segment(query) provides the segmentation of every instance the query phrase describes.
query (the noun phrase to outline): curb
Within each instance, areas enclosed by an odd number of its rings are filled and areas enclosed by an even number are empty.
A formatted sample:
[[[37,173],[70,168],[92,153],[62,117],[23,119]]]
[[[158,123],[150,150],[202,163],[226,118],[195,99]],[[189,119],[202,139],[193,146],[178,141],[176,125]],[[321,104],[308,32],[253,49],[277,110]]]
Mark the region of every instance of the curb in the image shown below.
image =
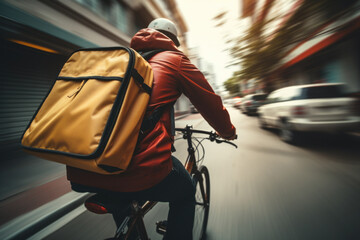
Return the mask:
[[[46,204],[28,213],[18,217],[7,223],[1,226],[0,231],[0,238],[5,240],[10,239],[25,239],[33,235],[41,230],[61,217],[70,212],[81,205],[84,201],[90,194],[88,193],[83,193],[69,192],[61,197]]]

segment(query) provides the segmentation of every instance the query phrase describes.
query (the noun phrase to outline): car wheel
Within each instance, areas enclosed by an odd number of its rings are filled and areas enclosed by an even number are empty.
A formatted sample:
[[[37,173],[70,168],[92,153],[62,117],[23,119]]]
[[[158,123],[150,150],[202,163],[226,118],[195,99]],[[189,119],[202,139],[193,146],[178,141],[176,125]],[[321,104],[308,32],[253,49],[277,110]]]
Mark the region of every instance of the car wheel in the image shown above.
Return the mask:
[[[260,128],[266,130],[268,129],[268,127],[266,123],[261,115],[258,115],[258,120]]]
[[[285,120],[280,120],[279,125],[279,135],[282,141],[292,144],[296,143],[298,139],[297,132],[291,129],[290,123],[289,123]]]

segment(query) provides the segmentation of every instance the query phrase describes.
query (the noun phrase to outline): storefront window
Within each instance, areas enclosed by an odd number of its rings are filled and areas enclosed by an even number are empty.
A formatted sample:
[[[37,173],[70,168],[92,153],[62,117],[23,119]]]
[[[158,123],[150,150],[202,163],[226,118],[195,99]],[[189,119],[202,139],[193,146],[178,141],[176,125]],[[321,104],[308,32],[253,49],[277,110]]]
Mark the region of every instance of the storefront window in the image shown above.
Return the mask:
[[[117,1],[115,5],[112,9],[112,14],[113,18],[111,21],[112,25],[113,24],[119,29],[123,32],[129,34],[128,27],[128,21],[126,8],[119,3]]]
[[[100,17],[104,19],[111,24],[116,27],[123,32],[129,35],[132,33],[129,31],[128,18],[129,11],[126,7],[118,1],[114,0],[104,0],[100,1],[96,0],[74,0],[85,7],[86,7],[90,10],[95,13]]]
[[[326,80],[326,82],[333,83],[337,83],[342,82],[341,79],[341,67],[338,61],[334,61],[329,63],[324,67],[324,77]]]
[[[98,5],[99,1],[95,0],[74,0],[77,2],[85,6],[94,12],[96,12],[97,8],[98,10]]]

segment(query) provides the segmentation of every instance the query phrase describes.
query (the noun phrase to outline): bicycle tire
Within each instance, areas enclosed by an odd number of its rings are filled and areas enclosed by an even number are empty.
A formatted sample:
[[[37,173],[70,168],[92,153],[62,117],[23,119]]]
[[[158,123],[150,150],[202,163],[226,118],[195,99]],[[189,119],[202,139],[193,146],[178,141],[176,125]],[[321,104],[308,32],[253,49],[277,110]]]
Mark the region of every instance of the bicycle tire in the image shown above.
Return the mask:
[[[206,239],[206,230],[208,221],[210,204],[210,178],[208,169],[204,166],[200,166],[198,170],[202,176],[203,182],[195,174],[193,177],[196,189],[195,197],[196,201],[195,210],[194,222],[193,233],[193,239],[196,240],[198,239],[202,240]],[[203,184],[204,188],[204,196],[201,191],[200,184]]]

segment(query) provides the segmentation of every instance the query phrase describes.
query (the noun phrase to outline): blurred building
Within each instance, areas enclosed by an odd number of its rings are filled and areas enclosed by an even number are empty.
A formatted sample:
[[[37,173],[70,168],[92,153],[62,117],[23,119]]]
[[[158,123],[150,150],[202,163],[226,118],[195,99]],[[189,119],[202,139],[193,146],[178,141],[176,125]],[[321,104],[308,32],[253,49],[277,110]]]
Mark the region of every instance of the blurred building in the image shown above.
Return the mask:
[[[204,59],[201,58],[201,68],[199,68],[202,72],[209,83],[212,87],[215,92],[215,93],[219,94],[219,87],[216,80],[216,76],[214,71],[214,67],[213,63],[209,62]]]
[[[185,34],[187,27],[183,18],[177,8],[175,0],[46,0],[0,0],[0,43],[1,47],[0,96],[0,140],[1,150],[8,152],[11,146],[16,146],[25,128],[39,105],[49,90],[60,69],[70,53],[79,48],[119,46],[128,46],[132,36],[140,29],[145,27],[154,19],[160,17],[169,18],[177,24],[179,31],[179,38],[181,42],[181,50],[187,54],[187,48]],[[182,112],[189,109],[186,104],[177,103],[175,111]]]
[[[214,91],[218,94],[219,92],[219,87],[216,80],[216,76],[214,71],[214,67],[212,63],[201,57],[201,55],[199,52],[199,48],[197,47],[192,47],[189,51],[189,52],[188,56],[191,61],[204,75],[206,79],[212,87]]]
[[[258,79],[257,89],[262,87],[269,91],[285,86],[290,85],[323,82],[339,82],[346,83],[349,87],[350,92],[355,93],[360,93],[360,50],[359,46],[360,38],[360,1],[345,1],[350,7],[340,8],[331,15],[318,15],[311,18],[305,23],[306,29],[301,34],[296,42],[290,43],[284,48],[286,54],[276,66],[262,79]],[[300,10],[306,0],[242,0],[243,6],[242,16],[251,18],[252,25],[261,22],[268,23],[264,34],[269,35],[269,41],[277,36],[280,30],[285,27],[287,22]]]

